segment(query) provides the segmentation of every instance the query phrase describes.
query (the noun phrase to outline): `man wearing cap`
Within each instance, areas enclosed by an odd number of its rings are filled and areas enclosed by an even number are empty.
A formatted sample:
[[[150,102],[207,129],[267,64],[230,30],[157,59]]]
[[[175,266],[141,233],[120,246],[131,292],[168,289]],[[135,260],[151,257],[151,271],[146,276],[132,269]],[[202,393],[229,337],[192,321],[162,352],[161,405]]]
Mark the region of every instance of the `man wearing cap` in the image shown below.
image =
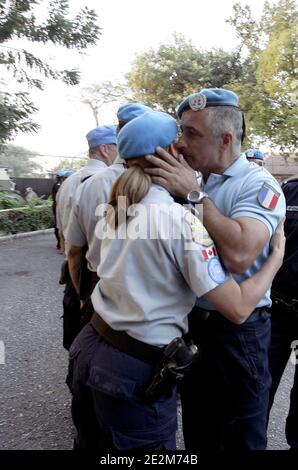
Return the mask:
[[[86,136],[89,147],[89,160],[86,166],[67,178],[63,183],[57,194],[57,225],[60,235],[60,239],[64,244],[65,235],[67,228],[70,213],[72,208],[74,195],[77,188],[83,181],[98,172],[102,172],[113,163],[117,155],[116,125],[106,125],[104,126],[99,126],[89,132]],[[63,346],[68,349],[79,330],[80,308],[79,298],[69,276],[66,273],[66,286],[64,294],[63,306],[64,310],[63,321]],[[80,267],[80,258],[74,250],[69,250],[67,244],[65,246],[65,252],[68,262],[77,263]]]
[[[244,152],[248,161],[255,163],[260,166],[264,166],[265,162],[265,158],[263,153],[260,150],[256,149],[248,149]]]
[[[203,211],[203,223],[216,245],[223,262],[236,280],[241,282],[250,277],[260,269],[269,253],[269,241],[285,211],[285,202],[278,183],[266,169],[249,163],[240,151],[244,133],[244,118],[238,103],[238,96],[229,90],[209,88],[189,96],[179,105],[177,113],[181,121],[182,134],[176,146],[182,154],[178,161],[162,149],[156,149],[161,158],[153,156],[146,157],[156,168],[145,170],[154,177],[155,182],[164,186],[173,194],[183,198],[191,204],[200,204]],[[182,395],[184,439],[187,450],[216,449],[220,450],[239,449],[266,449],[266,420],[271,379],[268,366],[268,349],[270,338],[270,320],[266,308],[271,305],[269,290],[243,325],[236,326],[219,316],[213,306],[200,299],[190,315],[190,331],[202,349],[201,360],[186,378]],[[201,171],[203,179],[199,188],[193,169]],[[207,256],[206,263],[210,262]]]
[[[98,218],[96,214],[96,209],[98,205],[107,202],[112,184],[124,170],[123,161],[120,157],[117,157],[113,165],[104,171],[96,174],[79,186],[75,195],[73,207],[71,212],[67,229],[66,240],[70,247],[70,252],[76,252],[78,256],[83,256],[83,247],[87,246],[86,257],[89,272],[85,272],[85,279],[80,278],[79,267],[74,263],[70,263],[70,274],[74,285],[82,301],[86,300],[93,290],[94,284],[98,280],[96,273],[100,258],[100,242],[95,233],[95,229]],[[118,110],[117,114],[118,122],[117,130],[119,131],[126,123],[152,109],[139,103],[130,103],[121,106]]]

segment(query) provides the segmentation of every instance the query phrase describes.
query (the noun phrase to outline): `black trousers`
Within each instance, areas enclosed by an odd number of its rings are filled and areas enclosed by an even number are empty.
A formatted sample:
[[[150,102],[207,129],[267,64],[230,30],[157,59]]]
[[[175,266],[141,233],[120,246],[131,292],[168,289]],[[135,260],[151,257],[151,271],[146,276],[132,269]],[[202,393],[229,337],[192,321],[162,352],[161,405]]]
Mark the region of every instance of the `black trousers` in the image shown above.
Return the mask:
[[[63,347],[69,351],[70,346],[80,330],[80,303],[78,295],[70,279],[68,279],[65,286],[63,302]]]
[[[270,337],[270,315],[265,309],[259,310],[252,322],[246,322],[241,325],[235,325],[217,312],[212,312],[207,318],[195,307],[190,315],[190,332],[201,350],[201,359],[193,365],[191,371],[186,375],[181,388],[182,415],[185,446],[188,451],[239,450],[262,450],[267,448],[266,427],[269,393],[271,383],[268,360],[268,352]]]
[[[270,391],[269,406],[269,413],[273,404],[275,395],[279,385],[282,376],[292,351],[291,344],[297,340],[296,346],[298,346],[298,311],[293,308],[289,308],[283,303],[273,299],[273,303],[271,308],[272,326],[272,330],[271,343],[269,351],[269,364],[272,377],[272,386]],[[298,449],[298,359],[298,355],[296,350],[296,364],[291,366],[295,368],[293,387],[291,391],[289,412],[286,422],[286,436],[288,444],[294,449]]]

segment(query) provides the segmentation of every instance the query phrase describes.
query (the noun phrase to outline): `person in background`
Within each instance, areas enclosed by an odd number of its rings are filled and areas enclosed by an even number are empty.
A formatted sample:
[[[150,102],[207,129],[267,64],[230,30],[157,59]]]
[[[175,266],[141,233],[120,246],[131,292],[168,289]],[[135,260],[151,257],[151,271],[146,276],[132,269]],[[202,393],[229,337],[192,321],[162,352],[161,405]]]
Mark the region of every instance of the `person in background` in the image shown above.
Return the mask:
[[[94,286],[97,282],[98,278],[96,273],[100,258],[100,241],[96,235],[95,230],[98,217],[96,214],[97,205],[107,202],[112,185],[119,175],[124,171],[123,160],[118,156],[114,163],[104,171],[96,174],[79,186],[76,192],[75,199],[69,219],[66,236],[66,241],[69,246],[68,256],[70,276],[83,304],[89,299]],[[121,106],[118,110],[117,114],[118,122],[117,131],[119,132],[122,127],[133,119],[152,109],[140,103],[129,103]],[[80,269],[80,259],[85,255],[87,264],[87,269],[82,276]],[[84,311],[89,307],[85,304]]]
[[[38,195],[36,193],[32,188],[33,187],[27,187],[25,191],[25,198],[27,202],[29,205],[33,205],[36,204],[39,199]]]
[[[56,199],[57,193],[60,188],[61,185],[64,180],[66,171],[64,170],[58,170],[56,174],[55,181],[53,185],[51,193],[53,202],[52,203],[52,207],[54,219],[54,231],[57,242],[56,247],[59,251],[61,247],[60,242],[59,231],[57,227],[56,218],[56,210],[57,204]]]
[[[63,346],[68,350],[73,340],[77,334],[80,328],[80,303],[78,295],[69,274],[68,263],[68,248],[65,244],[65,235],[76,189],[82,182],[96,173],[103,171],[113,163],[117,155],[116,134],[116,125],[109,125],[107,126],[99,126],[89,132],[86,136],[89,147],[89,160],[86,166],[73,174],[66,179],[61,186],[57,194],[57,226],[59,230],[60,244],[64,248],[66,260],[63,264],[63,272],[60,283],[65,283],[65,288],[63,300]]]
[[[284,261],[281,267],[273,281],[271,295],[272,300],[271,315],[272,326],[271,341],[269,352],[269,365],[272,378],[272,385],[270,390],[268,420],[270,411],[273,404],[275,395],[282,376],[292,352],[291,361],[295,368],[294,375],[294,380],[290,396],[290,405],[286,422],[286,428],[285,430],[287,442],[291,449],[298,449],[298,356],[297,352],[298,348],[298,174],[281,184],[286,200],[286,209],[285,232],[286,240]]]
[[[244,152],[246,157],[248,161],[255,163],[260,166],[264,166],[265,164],[265,157],[263,153],[260,150],[256,149],[249,149]]]

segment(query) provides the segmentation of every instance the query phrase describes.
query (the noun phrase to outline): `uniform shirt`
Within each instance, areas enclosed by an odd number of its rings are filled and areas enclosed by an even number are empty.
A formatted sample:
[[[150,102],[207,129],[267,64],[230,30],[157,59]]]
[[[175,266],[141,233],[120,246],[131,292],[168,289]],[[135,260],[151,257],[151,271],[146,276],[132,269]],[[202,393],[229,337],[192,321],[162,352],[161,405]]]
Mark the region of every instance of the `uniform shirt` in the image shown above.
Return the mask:
[[[268,229],[271,237],[279,222],[284,217],[285,211],[285,201],[280,186],[273,176],[264,168],[249,162],[243,153],[223,174],[210,174],[206,183],[202,182],[202,188],[209,196],[221,213],[226,216],[234,218],[239,217],[248,217],[256,219],[264,223]],[[240,283],[255,274],[261,268],[268,256],[269,252],[269,241],[264,247],[262,251],[247,271],[240,275],[232,274],[235,280]],[[257,307],[267,306],[271,306],[270,293],[270,288],[257,305]],[[274,209],[269,209],[262,206],[267,206],[275,191],[279,195],[278,201]],[[198,299],[196,304],[206,309],[215,309],[203,299]],[[269,187],[275,190],[271,192]],[[269,198],[266,199],[266,191]]]
[[[101,234],[107,233],[101,244],[101,261],[97,271],[100,281],[96,286],[91,297],[95,311],[114,329],[125,331],[133,337],[146,343],[161,346],[168,344],[172,339],[188,331],[187,315],[195,303],[196,296],[202,296],[227,280],[227,275],[216,254],[215,245],[209,245],[210,254],[206,256],[204,231],[196,229],[203,228],[198,219],[183,207],[175,202],[166,189],[153,184],[148,193],[136,207],[138,213],[129,217],[126,222],[126,231],[121,224],[118,235],[114,238],[108,233],[106,220],[103,216],[97,227],[98,233],[101,224]]]
[[[98,218],[96,214],[96,210],[99,205],[107,202],[109,198],[111,188],[114,182],[124,170],[123,161],[118,157],[115,163],[105,170],[94,175],[78,187],[74,198],[74,202],[69,219],[65,237],[67,245],[72,245],[82,247],[88,244],[88,249],[86,255],[89,270],[96,272],[98,266],[100,261],[100,239],[95,236],[95,229]]]
[[[61,230],[64,235],[66,231],[70,213],[72,207],[74,194],[77,188],[80,184],[83,179],[99,171],[103,171],[107,166],[104,162],[94,159],[89,159],[89,160],[86,166],[67,178],[63,183],[58,191],[56,199],[57,203],[57,226],[59,230]]]

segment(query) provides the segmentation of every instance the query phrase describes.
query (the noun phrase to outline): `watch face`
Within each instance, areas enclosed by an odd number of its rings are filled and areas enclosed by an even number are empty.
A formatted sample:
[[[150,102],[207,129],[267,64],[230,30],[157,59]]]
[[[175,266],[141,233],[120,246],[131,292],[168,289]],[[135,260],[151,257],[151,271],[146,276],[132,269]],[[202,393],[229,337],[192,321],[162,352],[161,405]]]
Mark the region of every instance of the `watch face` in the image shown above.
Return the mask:
[[[198,203],[199,202],[201,197],[201,193],[199,191],[195,190],[194,190],[189,193],[188,194],[187,198],[190,202],[194,203]]]

